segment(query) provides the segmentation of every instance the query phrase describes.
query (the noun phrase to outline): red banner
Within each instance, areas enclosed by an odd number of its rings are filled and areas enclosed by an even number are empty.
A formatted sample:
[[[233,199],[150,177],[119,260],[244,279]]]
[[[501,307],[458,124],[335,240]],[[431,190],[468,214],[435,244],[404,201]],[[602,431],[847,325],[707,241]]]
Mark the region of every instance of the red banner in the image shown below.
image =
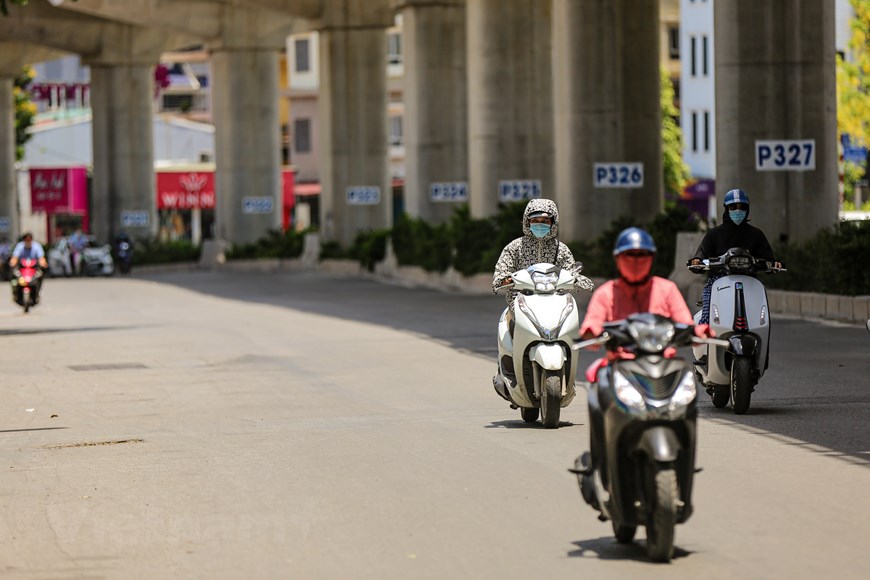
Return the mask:
[[[64,168],[33,168],[29,169],[31,196],[31,208],[35,211],[43,211],[50,214],[68,212],[72,213],[85,212],[87,208],[87,176],[85,167],[68,167]]]
[[[211,209],[215,207],[214,172],[157,172],[157,209]]]

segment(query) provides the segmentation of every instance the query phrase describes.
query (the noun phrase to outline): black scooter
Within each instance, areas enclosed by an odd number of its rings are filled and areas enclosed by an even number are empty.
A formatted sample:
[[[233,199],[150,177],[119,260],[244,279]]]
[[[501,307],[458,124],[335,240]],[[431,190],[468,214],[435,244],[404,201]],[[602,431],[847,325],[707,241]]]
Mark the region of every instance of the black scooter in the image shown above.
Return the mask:
[[[681,347],[700,342],[718,343],[717,339],[702,339],[694,336],[694,326],[674,323],[667,318],[649,313],[640,313],[605,325],[602,336],[575,344],[574,349],[603,344],[611,354],[610,362],[600,367],[595,376],[587,376],[591,383],[588,395],[591,447],[595,458],[593,463],[588,452],[577,458],[573,471],[577,476],[582,496],[599,514],[600,521],[611,520],[614,534],[620,543],[632,543],[638,526],[646,527],[648,556],[653,560],[667,562],[673,557],[675,524],[686,522],[692,513],[691,497],[695,465],[696,404],[697,390],[691,361],[669,356],[668,347]]]

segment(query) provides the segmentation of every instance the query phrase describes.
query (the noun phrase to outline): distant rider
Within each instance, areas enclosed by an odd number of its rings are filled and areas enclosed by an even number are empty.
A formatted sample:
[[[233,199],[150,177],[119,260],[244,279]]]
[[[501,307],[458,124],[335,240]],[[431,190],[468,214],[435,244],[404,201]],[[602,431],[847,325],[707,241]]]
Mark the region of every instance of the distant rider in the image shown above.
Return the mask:
[[[781,267],[780,263],[775,260],[773,251],[763,231],[749,224],[749,197],[742,189],[732,189],[726,193],[723,202],[725,211],[720,225],[708,230],[690,263],[690,269],[700,272],[701,260],[721,256],[732,248],[742,248],[748,251],[753,257],[775,263],[775,267]],[[702,293],[703,303],[700,323],[709,324],[709,311],[712,286],[715,280],[726,274],[722,272],[710,272]]]
[[[512,282],[511,274],[535,264],[546,262],[564,269],[571,269],[575,262],[573,255],[568,246],[557,239],[559,217],[556,203],[548,199],[533,199],[528,202],[524,212],[522,226],[523,236],[512,241],[502,251],[495,268],[492,286],[494,293],[503,286]],[[513,334],[514,318],[513,307],[517,292],[510,290],[506,296],[509,308],[506,318],[511,334]]]
[[[31,233],[27,232],[22,236],[22,240],[16,244],[9,262],[10,270],[14,270],[21,259],[36,259],[40,268],[45,269],[48,267],[43,246],[38,242],[34,241]],[[35,296],[40,296],[41,284],[42,278],[39,276],[34,279],[35,289]],[[13,286],[13,300],[15,297],[15,290]]]

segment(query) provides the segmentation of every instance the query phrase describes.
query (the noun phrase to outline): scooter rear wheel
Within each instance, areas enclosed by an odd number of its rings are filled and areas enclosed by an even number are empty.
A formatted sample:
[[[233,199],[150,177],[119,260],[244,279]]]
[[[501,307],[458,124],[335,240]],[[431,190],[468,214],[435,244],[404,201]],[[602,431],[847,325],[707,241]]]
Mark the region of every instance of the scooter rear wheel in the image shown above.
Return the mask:
[[[520,407],[520,413],[523,420],[528,423],[534,423],[538,420],[539,414],[539,408],[528,408]]]
[[[632,543],[634,539],[637,530],[637,526],[618,525],[616,522],[612,521],[613,532],[616,539],[619,543],[625,544]]]

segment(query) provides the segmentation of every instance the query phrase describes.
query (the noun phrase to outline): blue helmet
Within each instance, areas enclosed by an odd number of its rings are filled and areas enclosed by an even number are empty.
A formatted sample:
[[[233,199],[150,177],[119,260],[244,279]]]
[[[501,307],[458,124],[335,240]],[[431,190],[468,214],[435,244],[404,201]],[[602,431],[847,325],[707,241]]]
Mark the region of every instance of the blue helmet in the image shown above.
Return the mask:
[[[653,238],[649,233],[642,229],[635,227],[631,227],[622,231],[617,238],[614,246],[613,255],[616,256],[626,251],[633,250],[641,250],[653,253],[657,251]]]
[[[749,204],[749,197],[743,190],[739,189],[732,189],[726,193],[722,204],[726,207],[733,204],[742,203]]]

